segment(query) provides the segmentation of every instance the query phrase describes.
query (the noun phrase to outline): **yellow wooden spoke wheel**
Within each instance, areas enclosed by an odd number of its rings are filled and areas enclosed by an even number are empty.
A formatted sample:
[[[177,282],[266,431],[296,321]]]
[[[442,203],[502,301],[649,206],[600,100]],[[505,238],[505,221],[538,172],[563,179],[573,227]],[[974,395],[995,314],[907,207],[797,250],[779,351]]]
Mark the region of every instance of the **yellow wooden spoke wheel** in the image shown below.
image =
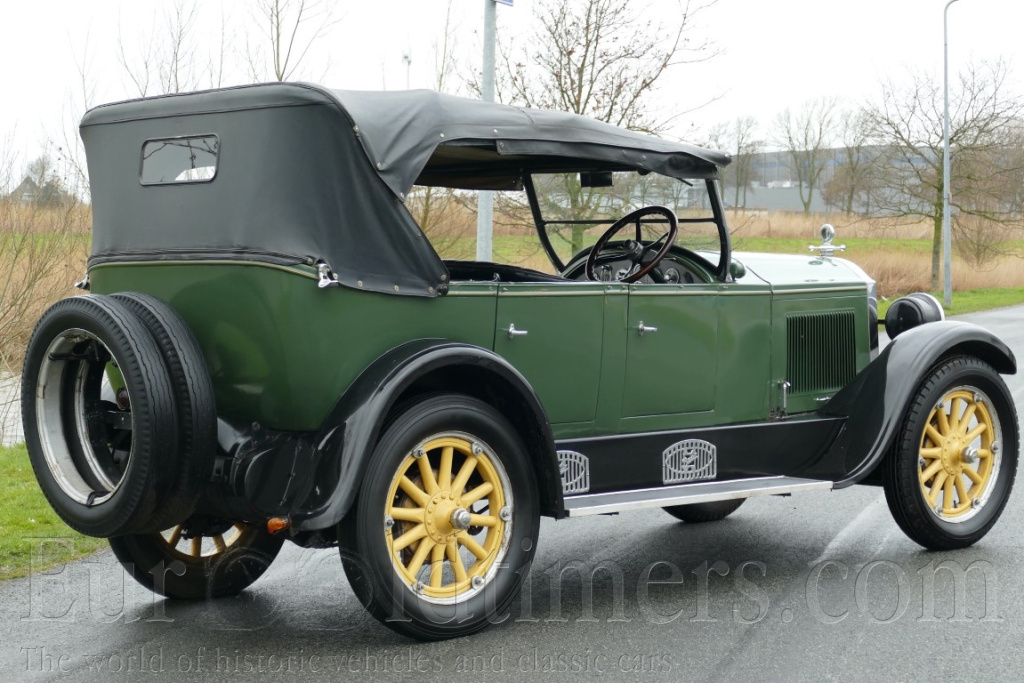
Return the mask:
[[[163,540],[167,545],[168,550],[179,556],[186,561],[194,561],[198,559],[212,557],[224,552],[237,544],[243,544],[259,530],[237,522],[224,529],[218,529],[208,534],[200,535],[190,535],[186,538],[184,526],[180,524],[159,534],[159,538]]]
[[[398,404],[370,459],[354,508],[342,519],[338,529],[342,563],[354,593],[375,618],[400,633],[425,641],[468,635],[507,617],[534,556],[541,501],[529,453],[514,426],[493,406],[467,395],[434,393]]]
[[[1012,394],[996,370],[984,361],[971,356],[951,356],[934,365],[912,394],[888,454],[880,466],[886,500],[895,521],[912,540],[931,550],[951,550],[969,547],[984,537],[996,522],[1009,500],[1017,470],[1019,434]]]
[[[920,441],[918,471],[922,494],[935,515],[948,522],[962,522],[974,516],[987,501],[999,472],[1001,459],[1000,429],[997,414],[992,408],[991,400],[979,389],[968,386],[959,386],[946,392],[929,415]]]
[[[467,434],[448,432],[431,436],[413,448],[400,464],[393,477],[384,508],[384,528],[390,557],[396,572],[412,590],[426,600],[446,603],[464,600],[479,592],[490,580],[507,549],[512,523],[512,493],[507,474],[490,447]]]
[[[159,594],[176,599],[204,599],[236,595],[254,582],[268,569],[280,550],[285,538],[272,536],[261,527],[233,521],[206,519],[200,524],[180,524],[160,532],[115,537],[109,540],[113,553],[137,581]]]

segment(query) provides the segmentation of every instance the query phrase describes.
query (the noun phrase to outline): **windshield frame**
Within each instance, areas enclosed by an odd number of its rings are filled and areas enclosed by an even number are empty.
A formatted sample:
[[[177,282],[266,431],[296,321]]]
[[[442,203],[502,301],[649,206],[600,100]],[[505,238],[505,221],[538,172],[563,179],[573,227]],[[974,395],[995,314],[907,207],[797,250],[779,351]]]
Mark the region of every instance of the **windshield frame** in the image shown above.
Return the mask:
[[[559,274],[565,272],[567,265],[559,257],[551,241],[548,231],[548,225],[611,225],[616,219],[556,220],[546,220],[543,215],[533,179],[533,174],[525,171],[522,175],[523,188],[526,192],[535,229],[547,258]],[[710,219],[706,218],[692,219],[688,218],[678,219],[680,223],[712,223],[716,226],[719,237],[719,259],[714,271],[715,277],[722,282],[730,282],[731,242],[717,181],[709,178],[704,180],[712,215]]]

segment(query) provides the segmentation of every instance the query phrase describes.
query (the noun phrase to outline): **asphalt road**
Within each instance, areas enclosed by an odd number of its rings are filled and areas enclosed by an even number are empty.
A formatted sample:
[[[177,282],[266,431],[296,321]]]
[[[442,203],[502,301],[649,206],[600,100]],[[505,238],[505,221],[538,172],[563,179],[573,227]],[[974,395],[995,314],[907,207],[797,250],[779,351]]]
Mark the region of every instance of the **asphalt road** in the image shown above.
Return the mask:
[[[265,577],[240,598],[209,604],[180,604],[157,600],[125,576],[110,553],[0,586],[0,680],[5,681],[245,681],[396,680],[423,681],[549,681],[600,677],[606,681],[739,681],[900,680],[987,681],[1020,680],[1024,661],[1024,484],[1019,483],[1002,518],[990,534],[971,550],[943,553],[925,552],[904,536],[891,519],[881,489],[865,487],[784,498],[752,499],[726,521],[704,525],[682,525],[660,510],[559,522],[543,520],[536,560],[518,614],[476,636],[432,644],[415,643],[393,634],[366,615],[350,591],[335,550],[310,551],[288,546]],[[1024,306],[963,317],[996,331],[1024,360]],[[1020,413],[1024,413],[1024,376],[1008,377]]]

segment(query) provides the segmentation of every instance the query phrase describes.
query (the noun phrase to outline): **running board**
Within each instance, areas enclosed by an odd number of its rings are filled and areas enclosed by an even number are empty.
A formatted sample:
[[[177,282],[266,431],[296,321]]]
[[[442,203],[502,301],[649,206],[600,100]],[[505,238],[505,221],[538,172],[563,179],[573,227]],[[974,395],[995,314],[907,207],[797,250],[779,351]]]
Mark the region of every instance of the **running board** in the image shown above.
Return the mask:
[[[565,509],[569,517],[615,513],[632,510],[719,501],[769,495],[789,495],[794,493],[833,489],[833,482],[783,476],[773,476],[724,481],[716,481],[613,492],[569,496],[564,499]]]

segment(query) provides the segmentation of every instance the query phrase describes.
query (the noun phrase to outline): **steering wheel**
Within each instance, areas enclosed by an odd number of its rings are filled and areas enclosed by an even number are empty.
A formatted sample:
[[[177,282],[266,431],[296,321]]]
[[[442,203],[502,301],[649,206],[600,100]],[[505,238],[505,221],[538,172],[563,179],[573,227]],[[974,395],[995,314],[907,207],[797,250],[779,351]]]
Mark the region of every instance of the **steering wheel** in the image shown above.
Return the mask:
[[[669,252],[676,239],[678,232],[678,221],[673,211],[664,206],[648,206],[636,210],[624,216],[610,226],[606,232],[600,237],[588,256],[585,270],[588,280],[599,281],[595,270],[598,265],[627,258],[632,264],[627,273],[617,280],[627,283],[637,282],[650,273]],[[640,219],[649,215],[660,215],[667,219],[668,230],[652,242],[645,244],[641,241],[641,228]],[[607,246],[612,237],[629,224],[636,222],[636,240],[626,240],[623,246],[625,252],[602,256],[600,252]],[[652,252],[654,257],[645,260]]]

